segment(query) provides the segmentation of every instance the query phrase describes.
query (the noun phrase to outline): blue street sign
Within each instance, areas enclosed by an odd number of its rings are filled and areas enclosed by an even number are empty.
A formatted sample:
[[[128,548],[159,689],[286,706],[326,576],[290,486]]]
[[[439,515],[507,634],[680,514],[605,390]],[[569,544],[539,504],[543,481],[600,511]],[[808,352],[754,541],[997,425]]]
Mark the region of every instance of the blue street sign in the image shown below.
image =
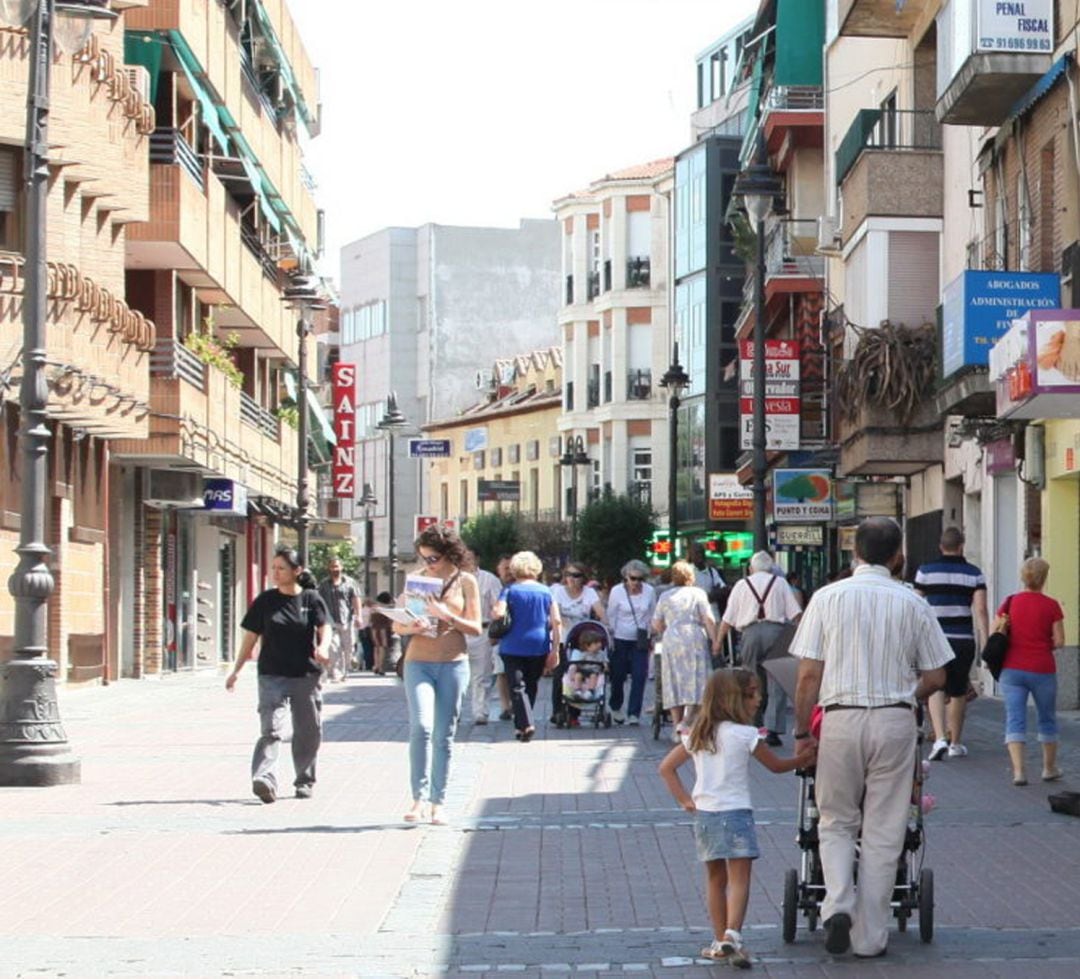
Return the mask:
[[[225,479],[205,479],[204,484],[204,490],[203,497],[205,510],[213,511],[220,514],[247,515],[247,489],[243,484]]]
[[[409,457],[414,458],[436,458],[449,457],[451,453],[451,439],[409,439]]]

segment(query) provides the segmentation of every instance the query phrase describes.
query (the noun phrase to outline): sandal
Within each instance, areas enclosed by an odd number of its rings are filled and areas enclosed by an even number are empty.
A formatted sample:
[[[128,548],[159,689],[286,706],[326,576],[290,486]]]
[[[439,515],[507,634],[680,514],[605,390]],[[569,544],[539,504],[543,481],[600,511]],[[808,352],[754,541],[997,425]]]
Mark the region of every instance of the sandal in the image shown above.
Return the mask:
[[[1060,769],[1055,768],[1053,771],[1043,771],[1041,778],[1044,781],[1050,782],[1060,780],[1064,774]]]
[[[734,951],[734,947],[728,942],[714,939],[709,946],[702,949],[700,953],[701,957],[715,961],[726,961]]]
[[[411,823],[417,823],[423,821],[427,814],[425,805],[417,805],[412,809],[405,813],[402,818],[404,822]]]
[[[1019,787],[1028,785],[1027,777],[1023,775],[1014,775],[1012,782],[1013,785]]]

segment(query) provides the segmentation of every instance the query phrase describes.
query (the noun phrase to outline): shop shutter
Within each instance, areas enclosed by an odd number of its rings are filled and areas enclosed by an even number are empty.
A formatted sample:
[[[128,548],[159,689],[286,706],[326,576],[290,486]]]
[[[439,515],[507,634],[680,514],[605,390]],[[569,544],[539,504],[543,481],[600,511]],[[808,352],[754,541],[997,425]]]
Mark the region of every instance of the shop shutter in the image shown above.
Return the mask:
[[[0,211],[9,212],[15,212],[18,190],[16,176],[16,151],[6,147],[0,147]]]
[[[939,301],[939,254],[940,236],[935,232],[890,232],[888,260],[888,315],[891,322],[913,327],[935,322],[935,311]]]

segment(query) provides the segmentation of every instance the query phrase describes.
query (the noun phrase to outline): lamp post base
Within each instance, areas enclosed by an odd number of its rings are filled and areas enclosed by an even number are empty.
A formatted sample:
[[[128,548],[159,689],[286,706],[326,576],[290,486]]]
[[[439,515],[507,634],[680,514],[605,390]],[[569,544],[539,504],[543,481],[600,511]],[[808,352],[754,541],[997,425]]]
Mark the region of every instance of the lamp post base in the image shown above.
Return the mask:
[[[77,783],[81,780],[81,762],[71,751],[60,719],[55,686],[56,663],[43,658],[13,660],[3,665],[0,679],[0,786],[46,786]]]

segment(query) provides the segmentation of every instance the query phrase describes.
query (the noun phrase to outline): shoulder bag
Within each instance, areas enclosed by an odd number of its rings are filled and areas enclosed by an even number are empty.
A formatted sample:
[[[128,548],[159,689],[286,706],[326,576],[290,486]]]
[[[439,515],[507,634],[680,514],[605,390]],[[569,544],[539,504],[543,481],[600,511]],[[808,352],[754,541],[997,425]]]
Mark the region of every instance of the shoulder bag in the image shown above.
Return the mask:
[[[981,653],[981,659],[996,681],[1000,678],[1009,644],[1009,611],[1013,595],[1006,599],[1002,614],[996,618],[993,628]]]
[[[650,647],[648,629],[640,627],[630,592],[628,589],[625,593],[626,597],[636,629],[636,652],[648,652]]]
[[[513,586],[512,585],[507,588],[507,596],[506,608],[502,616],[492,619],[488,627],[488,638],[494,642],[504,637],[511,631],[512,625],[512,619],[509,601],[509,593]]]

